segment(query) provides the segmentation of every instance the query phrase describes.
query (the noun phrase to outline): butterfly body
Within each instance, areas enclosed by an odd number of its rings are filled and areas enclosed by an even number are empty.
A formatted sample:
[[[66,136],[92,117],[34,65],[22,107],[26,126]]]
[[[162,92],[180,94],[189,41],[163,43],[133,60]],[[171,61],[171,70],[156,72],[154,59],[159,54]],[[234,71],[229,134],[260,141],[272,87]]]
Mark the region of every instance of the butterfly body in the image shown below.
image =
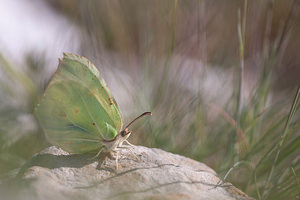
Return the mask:
[[[110,140],[104,140],[102,141],[104,149],[103,149],[104,151],[113,152],[117,151],[118,149],[118,148],[122,147],[120,148],[124,147],[123,144],[124,141],[127,141],[128,143],[127,139],[130,135],[132,133],[130,133],[124,137],[120,134],[117,135],[114,139],[109,141]]]

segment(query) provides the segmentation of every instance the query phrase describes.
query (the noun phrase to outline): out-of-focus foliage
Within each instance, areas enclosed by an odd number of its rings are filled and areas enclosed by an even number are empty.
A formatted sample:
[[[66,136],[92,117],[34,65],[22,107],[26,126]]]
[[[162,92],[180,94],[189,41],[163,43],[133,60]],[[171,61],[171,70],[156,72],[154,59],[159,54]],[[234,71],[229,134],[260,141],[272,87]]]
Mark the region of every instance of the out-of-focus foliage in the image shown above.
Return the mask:
[[[205,163],[217,171],[220,176],[225,178],[250,195],[259,199],[293,199],[299,195],[300,152],[299,96],[296,96],[300,71],[300,58],[296,49],[300,49],[300,31],[299,1],[204,1],[157,1],[134,0],[124,1],[93,1],[53,0],[48,2],[52,8],[68,17],[82,29],[82,54],[90,58],[106,72],[111,71],[125,94],[119,101],[129,98],[131,105],[129,111],[123,106],[126,121],[143,111],[153,111],[153,117],[142,125],[138,123],[134,126],[131,141],[136,144],[160,148],[187,156]],[[1,135],[0,139],[1,147],[0,162],[4,163],[0,168],[3,177],[22,164],[34,153],[45,147],[46,143],[32,115],[32,110],[42,92],[47,80],[40,80],[43,72],[43,59],[30,59],[25,71],[18,70],[9,59],[1,57],[1,68],[4,75],[0,77],[1,85]],[[34,123],[33,127],[27,126]]]
[[[0,131],[1,131],[0,138],[0,163],[1,161],[0,169],[1,175],[5,177],[8,172],[12,169],[20,167],[26,160],[29,157],[36,151],[42,150],[45,146],[46,143],[43,135],[40,134],[40,130],[33,115],[33,109],[43,88],[38,88],[39,82],[40,81],[37,77],[40,75],[43,67],[43,60],[40,56],[37,60],[34,56],[28,56],[26,59],[26,64],[22,68],[15,63],[1,55],[0,56],[0,71],[1,76],[0,99],[1,103],[0,108],[0,122],[1,126]]]
[[[55,9],[64,13],[72,20],[81,25],[87,34],[83,41],[85,50],[98,54],[104,51],[111,50],[128,59],[128,56],[138,56],[138,60],[153,56],[160,57],[168,55],[171,47],[174,53],[197,59],[225,67],[236,65],[239,60],[239,43],[237,34],[238,14],[238,9],[243,9],[244,1],[238,1],[234,0],[226,1],[219,0],[213,1],[202,0],[182,1],[169,0],[163,1],[156,0],[152,1],[143,0],[115,1],[81,1],[65,0],[61,1],[53,0],[49,4]],[[285,88],[297,82],[300,71],[299,65],[300,59],[297,53],[300,43],[299,33],[300,25],[299,2],[294,0],[282,1],[267,0],[263,1],[255,0],[247,2],[247,15],[245,31],[245,57],[247,64],[247,68],[259,70],[271,51],[271,45],[277,45],[283,43],[280,50],[280,55],[274,69],[280,82],[275,81],[276,88]],[[280,33],[289,28],[289,33],[284,33],[284,38],[279,38]],[[176,4],[176,13],[172,13]],[[123,67],[132,67],[126,63]],[[169,40],[173,40],[172,45]]]

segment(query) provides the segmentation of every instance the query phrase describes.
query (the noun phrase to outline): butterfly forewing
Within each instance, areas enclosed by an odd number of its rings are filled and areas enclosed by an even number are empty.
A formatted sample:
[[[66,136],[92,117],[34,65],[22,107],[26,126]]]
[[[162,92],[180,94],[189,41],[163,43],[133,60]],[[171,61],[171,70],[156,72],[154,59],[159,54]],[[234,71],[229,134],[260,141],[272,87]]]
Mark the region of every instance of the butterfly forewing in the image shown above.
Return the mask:
[[[36,110],[36,114],[50,142],[72,153],[80,153],[92,151],[101,148],[101,143],[102,139],[112,139],[120,132],[122,125],[122,119],[118,107],[105,82],[96,68],[85,58],[71,54],[65,54],[63,60],[61,60],[58,69],[50,82],[40,103]]]

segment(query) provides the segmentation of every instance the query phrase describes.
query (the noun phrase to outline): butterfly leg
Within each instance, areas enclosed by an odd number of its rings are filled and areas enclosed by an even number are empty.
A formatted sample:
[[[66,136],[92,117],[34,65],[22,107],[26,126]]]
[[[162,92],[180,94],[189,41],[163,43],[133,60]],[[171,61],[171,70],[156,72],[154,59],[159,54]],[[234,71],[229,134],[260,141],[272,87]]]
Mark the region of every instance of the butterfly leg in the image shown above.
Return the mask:
[[[136,154],[132,151],[131,146],[119,145],[118,148],[121,149],[128,149],[134,157],[138,160],[140,160],[140,158],[136,156]]]
[[[110,153],[111,156],[113,156],[111,157],[115,159],[116,165],[116,171],[118,171],[119,167],[118,167],[119,153],[117,149],[113,149],[115,150],[111,150]],[[112,153],[115,153],[116,157],[115,155],[115,158]]]
[[[91,158],[89,158],[89,160],[93,160],[99,156],[103,150],[103,146],[96,155]]]
[[[123,141],[126,142],[129,146],[134,147],[136,145],[131,144],[129,141],[125,140]]]
[[[116,171],[118,171],[118,163],[119,155],[118,151],[114,151],[116,152]]]

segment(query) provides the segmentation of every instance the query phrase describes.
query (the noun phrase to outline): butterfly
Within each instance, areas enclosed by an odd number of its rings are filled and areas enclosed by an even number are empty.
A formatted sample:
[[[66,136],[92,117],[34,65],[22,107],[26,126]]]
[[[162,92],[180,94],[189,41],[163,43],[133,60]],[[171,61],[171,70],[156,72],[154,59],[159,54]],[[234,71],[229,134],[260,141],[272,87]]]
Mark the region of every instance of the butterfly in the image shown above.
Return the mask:
[[[96,158],[102,151],[113,152],[117,153],[116,164],[118,170],[118,150],[125,147],[124,142],[132,146],[127,140],[131,133],[129,126],[137,120],[147,115],[152,115],[151,112],[145,112],[136,118],[122,130],[123,122],[119,108],[106,83],[97,69],[88,59],[74,54],[64,53],[63,59],[59,59],[59,64],[57,70],[48,85],[39,103],[35,109],[35,114],[50,143],[61,148],[66,151],[73,154],[78,154],[90,152],[98,152]]]

